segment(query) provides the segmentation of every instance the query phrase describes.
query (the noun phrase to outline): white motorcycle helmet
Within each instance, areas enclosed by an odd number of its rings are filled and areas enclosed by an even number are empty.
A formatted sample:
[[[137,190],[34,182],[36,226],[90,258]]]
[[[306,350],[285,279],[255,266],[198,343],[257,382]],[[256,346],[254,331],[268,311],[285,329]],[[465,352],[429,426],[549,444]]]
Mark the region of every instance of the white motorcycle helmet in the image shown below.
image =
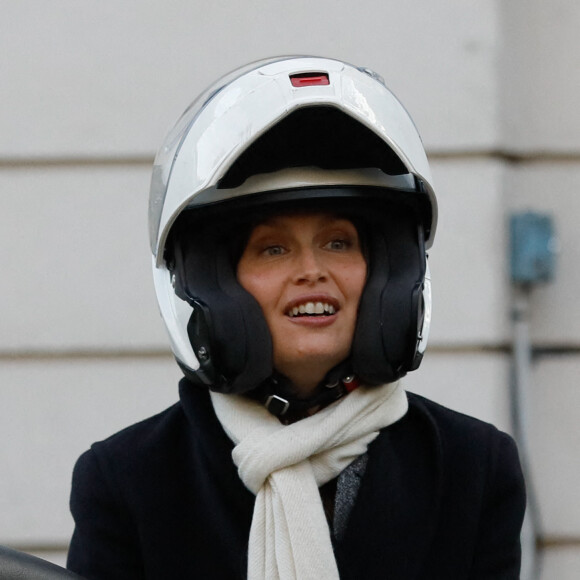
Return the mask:
[[[282,382],[272,367],[271,337],[258,303],[237,283],[235,271],[249,229],[264,213],[295,207],[329,210],[347,215],[357,224],[367,254],[368,278],[361,301],[351,357],[327,382],[332,385],[354,374],[368,385],[393,381],[418,367],[426,347],[431,314],[431,294],[426,252],[433,242],[437,218],[437,207],[428,163],[418,131],[405,109],[374,72],[335,60],[311,57],[279,57],[251,64],[217,81],[188,108],[167,137],[155,160],[151,185],[149,219],[155,290],[175,357],[188,379],[221,392],[250,392],[266,384],[268,392],[276,394]]]

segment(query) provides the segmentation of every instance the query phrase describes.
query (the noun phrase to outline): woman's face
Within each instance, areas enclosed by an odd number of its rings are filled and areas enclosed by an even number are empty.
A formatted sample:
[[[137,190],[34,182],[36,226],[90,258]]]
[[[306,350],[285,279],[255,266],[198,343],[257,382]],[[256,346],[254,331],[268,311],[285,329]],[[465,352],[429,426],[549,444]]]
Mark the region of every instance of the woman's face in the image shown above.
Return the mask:
[[[272,336],[275,369],[292,380],[299,394],[308,395],[324,377],[326,373],[349,355],[356,323],[358,306],[365,282],[367,269],[356,227],[348,220],[324,213],[306,213],[302,214],[284,214],[270,218],[253,229],[238,265],[237,276],[240,283],[260,304]]]

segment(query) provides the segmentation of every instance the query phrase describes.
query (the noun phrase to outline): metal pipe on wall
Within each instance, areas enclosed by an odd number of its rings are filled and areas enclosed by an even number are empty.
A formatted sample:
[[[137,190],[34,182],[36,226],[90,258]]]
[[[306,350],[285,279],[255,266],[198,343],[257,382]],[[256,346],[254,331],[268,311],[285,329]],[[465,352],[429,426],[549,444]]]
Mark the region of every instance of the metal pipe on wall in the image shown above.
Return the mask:
[[[522,545],[522,566],[521,579],[526,580],[539,580],[541,573],[541,553],[538,549],[541,532],[540,510],[536,494],[531,466],[531,448],[529,436],[531,431],[529,408],[532,389],[532,372],[533,350],[530,338],[530,298],[533,287],[539,283],[551,281],[554,276],[557,245],[552,218],[547,215],[529,211],[510,215],[510,264],[512,287],[512,306],[511,310],[512,330],[512,368],[510,385],[512,418],[514,434],[520,451],[520,458],[527,488],[527,510],[521,537]]]

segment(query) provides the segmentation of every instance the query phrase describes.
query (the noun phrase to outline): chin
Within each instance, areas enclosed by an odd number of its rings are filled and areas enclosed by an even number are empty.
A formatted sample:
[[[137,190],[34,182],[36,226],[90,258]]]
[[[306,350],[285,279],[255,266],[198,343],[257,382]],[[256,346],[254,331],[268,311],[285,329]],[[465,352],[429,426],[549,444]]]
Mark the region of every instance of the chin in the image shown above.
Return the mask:
[[[312,369],[312,372],[319,374],[323,377],[333,368],[348,357],[350,349],[328,351],[323,349],[310,349],[307,351],[300,352],[290,357],[275,357],[275,367],[285,374],[282,369],[296,369],[301,367],[305,369]]]

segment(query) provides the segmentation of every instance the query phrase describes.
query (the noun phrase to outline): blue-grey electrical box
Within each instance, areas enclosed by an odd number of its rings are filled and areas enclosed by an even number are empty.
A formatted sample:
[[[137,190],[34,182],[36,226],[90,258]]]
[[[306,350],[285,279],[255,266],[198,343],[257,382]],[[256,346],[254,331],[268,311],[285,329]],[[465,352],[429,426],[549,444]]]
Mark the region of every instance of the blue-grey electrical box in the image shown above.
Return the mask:
[[[511,276],[514,283],[531,284],[550,281],[554,278],[557,245],[552,216],[529,211],[510,215],[511,266]]]

